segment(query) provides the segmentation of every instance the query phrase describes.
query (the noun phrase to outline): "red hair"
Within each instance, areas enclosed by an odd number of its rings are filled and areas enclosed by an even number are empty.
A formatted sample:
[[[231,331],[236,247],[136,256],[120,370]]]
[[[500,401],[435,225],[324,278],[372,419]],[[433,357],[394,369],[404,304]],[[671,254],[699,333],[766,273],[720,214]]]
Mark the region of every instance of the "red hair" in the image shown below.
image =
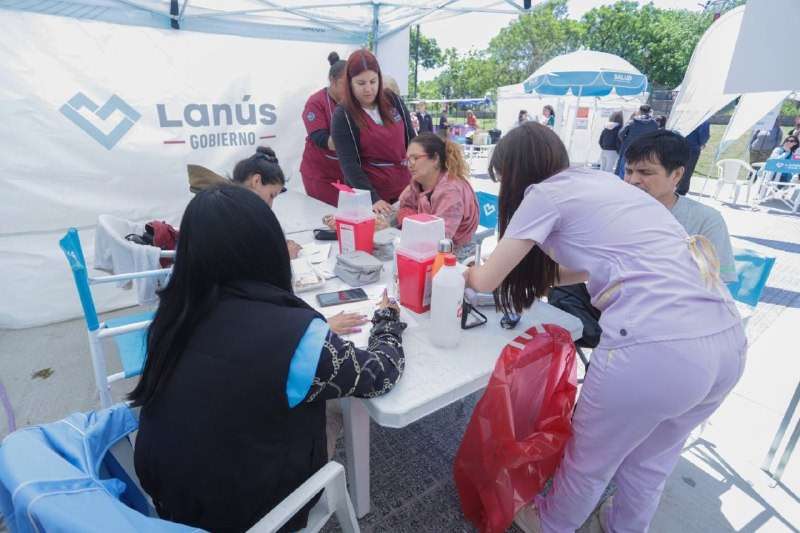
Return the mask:
[[[357,99],[353,93],[351,83],[353,78],[368,70],[376,72],[379,80],[376,101],[380,115],[384,125],[392,124],[390,110],[392,106],[384,91],[382,74],[376,57],[369,50],[361,49],[352,53],[347,60],[346,69],[347,81],[343,104],[348,113],[355,121],[360,129],[366,127],[366,115]]]

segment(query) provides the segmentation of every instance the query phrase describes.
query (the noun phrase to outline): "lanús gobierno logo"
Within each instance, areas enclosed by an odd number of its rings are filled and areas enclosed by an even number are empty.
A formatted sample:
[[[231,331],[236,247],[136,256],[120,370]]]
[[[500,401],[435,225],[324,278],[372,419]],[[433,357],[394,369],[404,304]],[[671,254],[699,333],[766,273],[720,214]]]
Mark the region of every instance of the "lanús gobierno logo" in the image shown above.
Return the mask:
[[[223,103],[215,104],[186,104],[180,115],[172,115],[165,104],[156,104],[160,128],[197,128],[272,125],[276,123],[278,118],[275,105],[267,103],[261,104],[250,103],[251,95],[244,95],[241,102],[234,104]],[[252,146],[257,144],[258,140],[273,138],[277,135],[258,135],[256,131],[242,131],[238,129],[232,131],[189,134],[188,141],[192,149],[197,149],[232,146]],[[165,140],[163,144],[186,144],[186,139]]]
[[[250,103],[251,95],[244,95],[241,102],[233,104],[224,103],[216,104],[188,104],[183,107],[182,113],[173,115],[166,104],[156,104],[159,128],[184,128],[237,127],[234,131],[188,134],[188,143],[194,149],[234,146],[252,146],[257,144],[258,140],[272,138],[276,135],[258,135],[256,131],[242,131],[238,126],[272,125],[277,122],[276,106],[269,104],[260,104]],[[103,106],[99,106],[82,92],[78,93],[59,109],[67,118],[110,151],[141,117],[142,115],[116,94],[112,95]],[[163,141],[164,144],[187,144],[187,139],[172,139]],[[115,122],[109,119],[118,111],[122,114]],[[109,123],[113,124],[109,132]]]

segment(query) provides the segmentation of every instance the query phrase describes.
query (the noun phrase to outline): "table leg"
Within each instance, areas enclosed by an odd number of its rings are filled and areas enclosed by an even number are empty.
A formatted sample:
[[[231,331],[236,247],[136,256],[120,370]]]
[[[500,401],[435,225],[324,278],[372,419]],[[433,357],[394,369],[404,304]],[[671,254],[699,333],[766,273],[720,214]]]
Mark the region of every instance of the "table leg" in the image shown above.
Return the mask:
[[[800,439],[800,422],[799,420],[785,448],[782,456],[778,464],[774,477],[775,481],[780,482],[782,476],[787,463]]]
[[[346,455],[346,473],[350,488],[351,498],[357,517],[361,518],[370,512],[370,433],[370,420],[368,412],[362,401],[356,398],[346,398],[341,400],[344,420],[344,440]]]
[[[761,468],[768,473],[770,473],[770,469],[775,456],[792,419],[795,411],[800,401],[800,382],[797,387],[792,398],[789,403],[787,409]]]

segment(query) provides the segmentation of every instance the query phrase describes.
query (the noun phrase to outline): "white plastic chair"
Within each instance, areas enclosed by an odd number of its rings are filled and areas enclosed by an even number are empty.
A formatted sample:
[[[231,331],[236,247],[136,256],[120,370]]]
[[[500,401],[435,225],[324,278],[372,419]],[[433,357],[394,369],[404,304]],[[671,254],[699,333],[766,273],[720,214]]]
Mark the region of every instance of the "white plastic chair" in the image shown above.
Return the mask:
[[[747,162],[737,159],[724,159],[716,162],[717,172],[717,188],[713,198],[718,199],[724,185],[730,185],[734,187],[733,203],[737,204],[740,187],[746,187],[747,191],[746,201],[749,205],[752,182],[751,178],[755,175],[755,171]],[[743,168],[746,172],[744,179],[739,179],[739,175]]]
[[[325,465],[248,530],[248,533],[270,533],[276,531],[290,520],[297,512],[320,492],[325,491],[317,504],[310,511],[306,528],[300,531],[304,533],[315,533],[321,530],[332,516],[336,515],[341,530],[345,533],[360,533],[360,528],[347,490],[344,466],[332,461]],[[152,517],[157,517],[150,498],[141,486],[135,471],[134,462],[134,450],[129,438],[123,438],[111,448],[110,452],[121,466],[150,505]],[[138,420],[139,408],[131,409]]]
[[[345,533],[358,533],[360,530],[350,498],[347,490],[344,467],[339,463],[331,461],[323,467],[253,526],[247,533],[267,533],[276,531],[292,518],[301,508],[323,489],[325,491],[319,501],[312,509],[308,518],[307,527],[301,531],[305,533],[315,533],[321,530],[332,516],[336,515],[341,530]]]
[[[757,188],[757,203],[762,203],[772,199],[778,200],[788,207],[792,213],[796,213],[800,212],[800,182],[796,181],[788,182],[782,182],[772,179],[765,178],[759,184]]]

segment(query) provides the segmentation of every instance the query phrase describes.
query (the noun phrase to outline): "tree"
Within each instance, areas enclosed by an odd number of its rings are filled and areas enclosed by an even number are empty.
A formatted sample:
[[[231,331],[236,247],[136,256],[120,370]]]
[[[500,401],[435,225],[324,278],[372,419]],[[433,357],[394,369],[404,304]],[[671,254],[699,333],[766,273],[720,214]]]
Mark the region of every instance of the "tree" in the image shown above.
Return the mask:
[[[500,31],[498,35],[491,40],[488,49],[488,59],[496,64],[498,77],[495,81],[496,85],[519,83],[547,61],[559,55],[576,50],[580,45],[583,28],[579,22],[567,18],[567,0],[550,0],[537,6]]]
[[[435,38],[430,38],[420,33],[417,33],[417,27],[412,29],[409,41],[409,54],[410,66],[414,68],[414,63],[416,51],[416,43],[417,35],[419,35],[419,68],[430,69],[437,68],[441,66],[444,58],[443,53]]]
[[[641,6],[635,1],[621,1],[611,5],[594,8],[586,13],[581,20],[583,28],[581,43],[585,48],[614,54],[624,58],[648,76],[651,83],[671,87],[678,85],[682,80],[695,46],[712,21],[712,15],[705,13],[696,13],[685,10],[667,10],[655,8],[652,4]]]
[[[409,42],[409,74],[408,83],[410,88],[414,88],[415,72],[422,69],[433,69],[442,66],[444,58],[443,53],[435,38],[429,38],[419,32],[419,25],[411,30]],[[419,65],[415,64],[417,49],[417,39],[419,36]]]
[[[495,64],[487,58],[485,52],[471,51],[462,56],[458,55],[454,49],[447,49],[444,54],[446,67],[444,71],[435,79],[442,94],[448,98],[457,98],[482,97],[497,88],[497,69]]]

